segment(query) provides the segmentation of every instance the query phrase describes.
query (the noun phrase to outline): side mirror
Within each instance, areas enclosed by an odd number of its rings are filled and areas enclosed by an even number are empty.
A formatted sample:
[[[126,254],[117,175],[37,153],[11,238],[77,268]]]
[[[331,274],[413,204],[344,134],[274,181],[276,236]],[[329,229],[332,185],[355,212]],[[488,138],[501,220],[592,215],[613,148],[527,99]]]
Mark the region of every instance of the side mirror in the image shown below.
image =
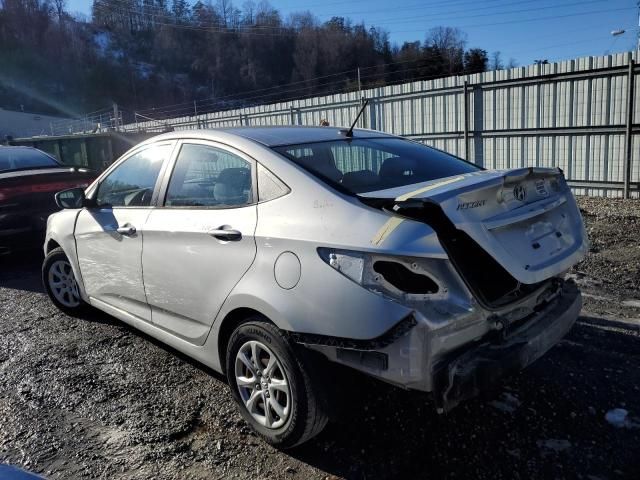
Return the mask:
[[[55,194],[55,201],[58,206],[63,209],[76,209],[81,208],[85,206],[86,200],[85,195],[84,188],[80,187],[73,188],[61,191]]]

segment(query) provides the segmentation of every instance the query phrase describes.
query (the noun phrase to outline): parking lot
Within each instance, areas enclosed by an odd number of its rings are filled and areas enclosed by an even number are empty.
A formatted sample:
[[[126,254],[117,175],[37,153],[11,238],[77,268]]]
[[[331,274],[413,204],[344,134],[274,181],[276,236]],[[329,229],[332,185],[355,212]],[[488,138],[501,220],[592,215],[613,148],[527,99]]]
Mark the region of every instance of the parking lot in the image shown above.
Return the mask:
[[[57,311],[44,295],[40,282],[41,253],[35,251],[0,259],[0,463],[8,463],[53,478],[320,478],[566,478],[607,479],[640,478],[640,201],[579,199],[592,244],[590,256],[571,273],[585,293],[583,314],[569,335],[547,355],[487,397],[472,400],[445,416],[436,414],[428,396],[404,391],[367,379],[348,375],[338,378],[341,412],[325,431],[307,445],[283,453],[262,443],[241,420],[222,377],[99,311],[92,311],[83,318],[71,318]]]

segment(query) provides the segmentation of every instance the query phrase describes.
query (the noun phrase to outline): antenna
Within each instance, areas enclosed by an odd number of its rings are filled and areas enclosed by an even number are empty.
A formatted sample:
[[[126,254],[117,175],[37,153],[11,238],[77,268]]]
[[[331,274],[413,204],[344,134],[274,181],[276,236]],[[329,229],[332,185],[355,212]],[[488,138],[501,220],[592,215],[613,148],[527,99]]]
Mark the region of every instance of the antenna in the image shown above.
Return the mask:
[[[353,130],[364,110],[368,104],[369,100],[367,99],[365,100],[364,100],[363,104],[359,112],[354,121],[349,129],[346,133],[346,137],[352,138],[353,136]]]

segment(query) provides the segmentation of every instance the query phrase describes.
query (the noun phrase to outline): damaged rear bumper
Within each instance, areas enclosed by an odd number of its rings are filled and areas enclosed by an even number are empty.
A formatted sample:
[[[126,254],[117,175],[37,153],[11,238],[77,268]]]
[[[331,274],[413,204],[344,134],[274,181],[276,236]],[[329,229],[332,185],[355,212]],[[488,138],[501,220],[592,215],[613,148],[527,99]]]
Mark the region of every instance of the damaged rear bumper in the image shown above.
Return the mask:
[[[572,327],[579,315],[582,304],[580,293],[574,282],[559,281],[551,298],[542,292],[524,301],[519,307],[527,306],[531,313],[514,321],[509,315],[510,311],[499,313],[471,309],[467,315],[446,313],[442,323],[435,323],[417,311],[402,320],[382,337],[370,340],[353,340],[313,335],[294,334],[293,340],[325,355],[329,360],[343,364],[386,382],[408,389],[432,393],[439,412],[449,411],[461,402],[474,396],[496,384],[502,377],[519,371],[543,355],[561,339]],[[504,325],[502,330],[494,328],[497,323]],[[517,305],[510,308],[518,311]]]
[[[433,379],[433,393],[438,411],[449,411],[460,403],[495,385],[500,378],[521,370],[539,358],[560,341],[571,328],[580,314],[582,303],[580,292],[573,282],[566,282],[563,287],[561,296],[545,309],[537,313],[533,319],[500,341],[481,343],[451,354],[434,366]]]

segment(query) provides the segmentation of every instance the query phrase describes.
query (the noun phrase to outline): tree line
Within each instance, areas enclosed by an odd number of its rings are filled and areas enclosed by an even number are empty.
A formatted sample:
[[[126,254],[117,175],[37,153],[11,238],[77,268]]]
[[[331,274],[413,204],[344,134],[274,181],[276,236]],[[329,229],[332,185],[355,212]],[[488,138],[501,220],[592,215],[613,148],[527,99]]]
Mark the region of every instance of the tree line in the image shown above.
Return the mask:
[[[457,28],[439,27],[426,31],[424,40],[393,45],[385,29],[354,22],[344,17],[334,17],[324,23],[308,11],[294,13],[285,17],[268,2],[248,0],[238,7],[230,0],[188,2],[184,0],[94,0],[90,17],[69,14],[65,0],[0,0],[0,106],[11,109],[60,113],[69,115],[101,109],[115,101],[129,116],[134,110],[152,118],[158,118],[358,89],[358,68],[360,85],[365,88],[440,76],[479,72],[504,66],[498,51],[490,57],[482,48],[467,48],[466,35]]]

